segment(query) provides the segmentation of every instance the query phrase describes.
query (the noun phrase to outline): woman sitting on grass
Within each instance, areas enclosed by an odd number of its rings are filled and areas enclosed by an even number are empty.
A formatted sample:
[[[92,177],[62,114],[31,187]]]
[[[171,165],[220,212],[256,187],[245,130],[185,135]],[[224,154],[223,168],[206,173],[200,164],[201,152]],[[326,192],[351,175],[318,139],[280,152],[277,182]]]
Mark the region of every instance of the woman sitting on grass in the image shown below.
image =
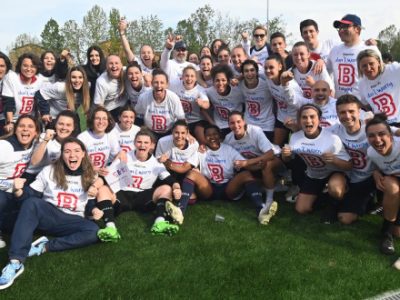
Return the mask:
[[[344,172],[351,170],[352,166],[351,159],[339,137],[320,127],[321,110],[315,104],[306,104],[301,106],[298,115],[298,121],[301,126],[302,130],[297,132],[292,135],[288,146],[283,146],[281,155],[284,162],[289,162],[292,158],[292,154],[298,154],[304,161],[307,166],[306,175],[304,179],[300,182],[300,191],[296,203],[296,211],[301,214],[305,214],[310,213],[313,209],[313,205],[327,184],[328,194],[330,197],[327,209],[321,218],[322,223],[329,224],[335,221],[337,217],[337,201],[342,199],[346,190],[346,178]]]
[[[246,192],[247,197],[251,199],[255,206],[258,217],[261,224],[268,224],[271,218],[277,211],[268,210],[263,202],[262,191],[256,180],[249,171],[243,171],[236,174],[236,170],[248,167],[248,161],[244,159],[242,155],[230,146],[221,143],[221,134],[219,128],[214,125],[208,125],[205,129],[206,144],[207,148],[205,152],[199,154],[199,162],[200,170],[191,170],[183,181],[182,186],[182,196],[180,201],[183,208],[188,202],[190,196],[196,188],[196,193],[198,197],[205,200],[226,199],[233,200],[240,197],[242,190]]]
[[[103,187],[101,178],[96,178],[96,174],[87,155],[84,144],[76,138],[68,137],[61,145],[61,157],[53,164],[45,167],[39,174],[29,188],[24,188],[25,179],[15,179],[13,189],[15,197],[23,202],[13,231],[9,253],[9,262],[2,272],[0,279],[0,289],[4,289],[12,285],[14,281],[24,270],[24,263],[27,257],[38,255],[48,252],[61,251],[90,245],[98,241],[97,235],[99,228],[94,222],[84,218],[85,209],[89,199],[101,193]],[[33,235],[35,230],[40,230],[56,237],[50,240],[44,236],[32,243]],[[97,215],[96,211],[92,212]]]

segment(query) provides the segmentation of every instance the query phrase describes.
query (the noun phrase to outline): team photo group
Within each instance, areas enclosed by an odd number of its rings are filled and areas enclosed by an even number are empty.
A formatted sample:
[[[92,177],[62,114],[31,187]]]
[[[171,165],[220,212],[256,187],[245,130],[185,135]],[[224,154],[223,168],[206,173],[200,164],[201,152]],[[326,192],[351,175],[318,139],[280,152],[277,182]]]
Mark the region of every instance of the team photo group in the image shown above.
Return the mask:
[[[21,54],[14,65],[6,54],[0,53],[0,249],[8,252],[9,261],[0,275],[0,289],[7,289],[24,270],[24,263],[28,257],[87,246],[99,242],[118,242],[123,237],[118,229],[118,216],[129,210],[155,216],[150,231],[154,236],[179,234],[188,209],[196,209],[195,202],[216,200],[233,201],[248,201],[255,210],[254,221],[272,227],[274,218],[279,218],[279,201],[291,202],[298,218],[317,210],[322,224],[351,224],[367,213],[380,213],[382,218],[378,248],[385,255],[395,254],[394,238],[400,237],[400,137],[400,65],[392,60],[390,54],[380,52],[375,39],[361,39],[363,24],[359,15],[347,14],[331,23],[338,33],[337,40],[320,40],[318,25],[313,19],[305,19],[298,25],[302,38],[289,49],[283,32],[269,32],[262,24],[241,35],[241,44],[231,45],[220,38],[203,47],[199,53],[189,52],[185,36],[169,34],[165,38],[164,49],[154,49],[148,45],[140,45],[140,52],[135,54],[126,33],[129,22],[122,18],[117,26],[123,55],[112,53],[106,56],[100,46],[94,44],[87,49],[87,62],[83,65],[76,64],[68,49],[56,53],[50,49],[38,56],[29,52]]]

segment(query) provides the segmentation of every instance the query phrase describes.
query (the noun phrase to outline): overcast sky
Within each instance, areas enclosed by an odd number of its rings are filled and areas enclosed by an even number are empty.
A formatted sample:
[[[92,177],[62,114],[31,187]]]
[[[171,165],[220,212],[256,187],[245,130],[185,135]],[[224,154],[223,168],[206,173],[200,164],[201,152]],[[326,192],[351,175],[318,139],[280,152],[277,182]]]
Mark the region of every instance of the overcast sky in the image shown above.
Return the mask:
[[[22,33],[27,33],[39,37],[46,23],[51,18],[55,19],[61,27],[65,21],[72,19],[81,24],[84,15],[97,3],[108,13],[111,8],[116,8],[129,20],[137,19],[141,16],[156,15],[163,21],[164,27],[175,27],[178,21],[187,18],[198,8],[207,4],[224,14],[228,13],[233,18],[244,20],[255,18],[266,21],[267,15],[267,0],[229,0],[209,1],[187,0],[171,0],[167,1],[157,0],[132,0],[128,1],[110,0],[105,1],[77,0],[62,1],[56,0],[42,0],[38,1],[14,0],[12,1],[3,1],[1,5],[0,50],[4,51],[15,40],[16,36]],[[379,31],[394,23],[399,30],[400,26],[400,2],[396,0],[365,0],[361,1],[337,0],[332,1],[300,0],[269,0],[270,7],[269,12],[270,18],[280,15],[287,25],[287,32],[292,32],[294,41],[300,39],[298,25],[301,20],[310,18],[316,20],[320,28],[320,35],[322,39],[332,38],[337,40],[337,33],[332,25],[333,21],[339,19],[349,12],[360,16],[365,29],[362,33],[362,38],[377,37]]]

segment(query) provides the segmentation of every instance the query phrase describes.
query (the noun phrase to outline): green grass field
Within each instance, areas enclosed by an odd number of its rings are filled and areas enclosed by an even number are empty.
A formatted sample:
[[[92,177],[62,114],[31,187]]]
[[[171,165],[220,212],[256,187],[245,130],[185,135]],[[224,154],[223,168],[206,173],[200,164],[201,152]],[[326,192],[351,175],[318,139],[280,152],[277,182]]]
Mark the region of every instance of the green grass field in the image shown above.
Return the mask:
[[[400,272],[390,266],[396,258],[381,255],[378,250],[380,216],[367,216],[353,226],[325,225],[319,224],[319,213],[304,217],[295,214],[291,204],[281,203],[278,213],[268,226],[259,225],[255,217],[255,213],[250,204],[243,202],[232,203],[216,201],[211,203],[199,203],[189,208],[185,222],[178,234],[172,237],[150,235],[150,227],[153,219],[151,214],[125,213],[116,220],[123,239],[117,244],[98,244],[82,249],[58,253],[47,253],[42,256],[28,259],[25,265],[25,271],[8,290],[0,291],[0,299],[240,299],[364,299],[399,287]],[[3,266],[7,261],[7,252],[3,248],[0,252],[0,261]],[[215,214],[223,215],[226,222],[214,222]]]

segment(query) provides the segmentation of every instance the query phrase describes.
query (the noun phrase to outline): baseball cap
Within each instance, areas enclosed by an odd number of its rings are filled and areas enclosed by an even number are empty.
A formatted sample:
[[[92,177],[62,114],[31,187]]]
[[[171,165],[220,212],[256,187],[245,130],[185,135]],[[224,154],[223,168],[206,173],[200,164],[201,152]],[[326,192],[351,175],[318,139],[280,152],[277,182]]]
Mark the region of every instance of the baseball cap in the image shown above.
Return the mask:
[[[351,14],[347,14],[340,20],[335,20],[333,24],[334,28],[339,28],[341,24],[352,25],[358,26],[360,27],[362,26],[360,17],[356,16],[358,15]]]
[[[186,51],[187,47],[185,43],[184,42],[184,41],[181,40],[181,41],[176,42],[174,46],[174,50],[181,49],[185,49]]]

